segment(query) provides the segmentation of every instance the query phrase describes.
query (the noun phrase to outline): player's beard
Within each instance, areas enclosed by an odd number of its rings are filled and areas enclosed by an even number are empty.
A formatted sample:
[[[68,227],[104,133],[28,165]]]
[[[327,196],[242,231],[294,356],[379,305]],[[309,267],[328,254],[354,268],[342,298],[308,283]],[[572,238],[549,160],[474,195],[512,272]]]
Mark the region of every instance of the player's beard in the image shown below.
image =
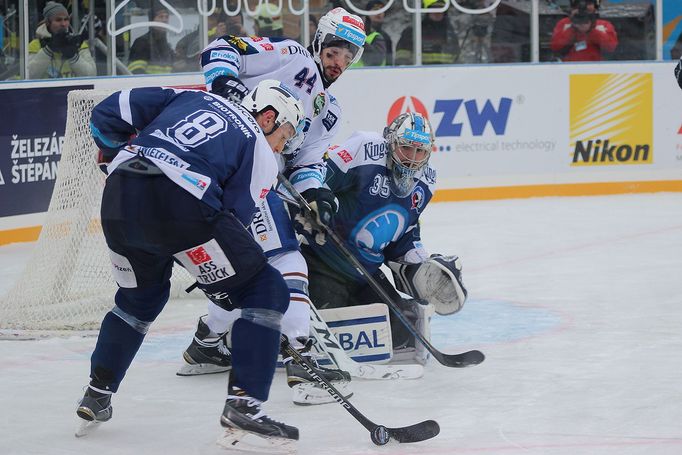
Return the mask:
[[[326,79],[331,83],[331,82],[335,82],[340,76],[343,72],[343,71],[339,66],[335,65],[329,65],[324,68],[324,74]]]

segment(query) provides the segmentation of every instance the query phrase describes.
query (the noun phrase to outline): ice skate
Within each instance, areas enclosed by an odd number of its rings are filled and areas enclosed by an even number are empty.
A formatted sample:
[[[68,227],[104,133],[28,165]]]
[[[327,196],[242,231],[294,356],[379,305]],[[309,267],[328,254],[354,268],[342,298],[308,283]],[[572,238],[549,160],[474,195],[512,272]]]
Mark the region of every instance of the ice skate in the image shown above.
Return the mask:
[[[75,433],[76,438],[85,436],[97,428],[98,425],[111,419],[113,412],[111,404],[111,394],[98,392],[88,387],[84,395],[77,408],[76,413],[79,418],[79,423]]]
[[[297,428],[276,421],[268,417],[261,408],[262,402],[248,396],[228,395],[220,421],[221,425],[225,430],[223,435],[217,440],[217,444],[225,448],[258,453],[291,454],[296,452],[297,441],[300,435]]]
[[[188,348],[184,351],[183,356],[186,364],[181,367],[176,374],[180,376],[188,376],[219,373],[230,371],[232,364],[230,352],[226,344],[226,334],[218,334],[212,333],[202,316],[199,320],[196,332],[192,341]]]
[[[312,378],[303,367],[294,362],[292,358],[284,359],[287,376],[287,384],[293,389],[293,403],[299,405],[313,405],[330,403],[335,402],[334,398]],[[349,389],[349,384],[351,380],[351,376],[348,372],[338,369],[332,369],[319,366],[314,357],[308,354],[302,354],[312,365],[316,373],[332,384],[341,394],[346,399],[350,398],[353,394]]]

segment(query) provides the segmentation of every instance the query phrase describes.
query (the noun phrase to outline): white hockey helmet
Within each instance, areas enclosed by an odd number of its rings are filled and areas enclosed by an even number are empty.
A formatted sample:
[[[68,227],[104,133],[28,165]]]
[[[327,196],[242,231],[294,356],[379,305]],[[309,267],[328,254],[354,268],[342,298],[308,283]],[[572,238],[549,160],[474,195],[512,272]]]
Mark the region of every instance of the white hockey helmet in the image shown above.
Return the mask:
[[[353,55],[353,59],[349,66],[356,62],[361,58],[366,37],[363,20],[358,16],[350,13],[343,8],[339,7],[333,9],[320,18],[314,38],[312,42],[313,56],[317,63],[321,64],[320,52],[326,47],[332,46],[343,47],[347,48]]]
[[[388,154],[387,167],[391,174],[390,188],[397,197],[404,197],[411,193],[416,185],[417,181],[427,164],[435,142],[434,134],[430,122],[422,115],[418,113],[408,112],[397,116],[384,130],[383,135],[388,144]]]
[[[277,114],[274,129],[264,134],[267,136],[286,123],[290,123],[295,131],[294,135],[288,142],[292,142],[303,130],[305,115],[303,105],[294,91],[279,81],[271,79],[267,79],[258,83],[250,93],[242,100],[241,105],[254,116],[269,108],[274,109]]]

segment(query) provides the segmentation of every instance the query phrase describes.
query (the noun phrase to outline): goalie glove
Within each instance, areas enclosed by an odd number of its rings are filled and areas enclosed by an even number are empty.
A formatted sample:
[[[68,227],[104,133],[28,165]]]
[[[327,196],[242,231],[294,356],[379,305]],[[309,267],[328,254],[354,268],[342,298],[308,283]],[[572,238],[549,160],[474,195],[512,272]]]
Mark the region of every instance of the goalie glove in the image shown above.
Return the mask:
[[[420,263],[410,264],[399,262],[389,262],[388,264],[393,273],[396,286],[399,290],[416,298],[425,300],[432,304],[439,315],[448,315],[460,311],[467,298],[467,291],[462,282],[462,269],[459,257],[453,256],[431,255],[431,257]]]

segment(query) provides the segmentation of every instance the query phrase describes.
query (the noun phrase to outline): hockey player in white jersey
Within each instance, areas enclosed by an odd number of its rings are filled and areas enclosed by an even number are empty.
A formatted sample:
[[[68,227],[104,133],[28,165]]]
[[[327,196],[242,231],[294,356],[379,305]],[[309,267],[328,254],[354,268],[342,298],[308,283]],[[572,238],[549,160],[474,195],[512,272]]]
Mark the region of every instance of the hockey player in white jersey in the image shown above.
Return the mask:
[[[211,93],[163,88],[132,89],[114,93],[94,108],[91,121],[93,135],[109,171],[102,197],[101,221],[112,264],[112,274],[119,286],[113,309],[105,315],[91,360],[90,383],[76,411],[83,423],[76,436],[84,435],[85,429],[112,418],[111,397],[118,389],[149,328],[168,300],[172,267],[175,259],[196,279],[199,288],[215,303],[242,309],[242,317],[232,325],[233,368],[228,383],[228,395],[220,421],[226,432],[220,441],[236,448],[242,447],[241,437],[257,435],[267,447],[290,444],[298,438],[298,429],[270,419],[260,407],[267,400],[280,345],[280,321],[289,304],[289,291],[280,273],[268,264],[262,250],[247,230],[258,201],[266,196],[277,176],[277,162],[272,152],[281,152],[302,128],[304,115],[301,101],[279,81],[263,80],[239,106]]]
[[[328,189],[321,187],[325,171],[323,156],[340,124],[341,110],[335,98],[327,89],[353,63],[361,58],[365,36],[362,19],[341,8],[335,8],[321,18],[311,46],[307,49],[292,40],[281,38],[224,36],[212,42],[202,53],[201,60],[208,90],[238,99],[264,78],[275,78],[293,87],[303,102],[307,118],[302,144],[290,153],[284,155],[280,169],[315,208],[323,220],[330,221],[336,210],[334,198]],[[289,288],[291,296],[289,308],[282,322],[283,332],[298,349],[304,349],[309,336],[309,307],[307,266],[301,254],[291,221],[282,201],[273,192],[261,203],[251,228],[256,239],[262,246],[270,263],[281,272]],[[191,375],[225,371],[230,368],[229,354],[225,347],[225,335],[231,323],[238,315],[209,304],[208,315],[200,319],[194,339],[183,355],[186,365],[181,368],[178,375]],[[294,388],[294,401],[301,404],[311,404],[302,398],[308,396],[303,387],[312,386],[307,372],[285,359],[289,385]],[[340,370],[320,368],[319,373],[342,389],[351,376]]]
[[[344,142],[329,148],[325,184],[334,194],[340,203],[333,227],[346,246],[403,310],[428,340],[429,334],[429,318],[434,308],[440,314],[451,314],[461,309],[467,295],[461,279],[461,267],[456,256],[428,255],[421,241],[419,218],[432,197],[436,182],[436,171],[427,164],[435,141],[428,119],[417,113],[406,113],[397,117],[384,131],[383,137],[375,132],[356,132]],[[383,302],[381,298],[336,247],[304,217],[300,215],[296,218],[298,231],[307,239],[301,250],[309,266],[311,300],[318,309],[336,308]],[[401,353],[402,360],[413,358],[422,363],[426,361],[428,353],[414,343],[414,339],[397,318],[392,318],[391,326],[393,348]],[[415,299],[403,299],[380,270],[382,264],[388,264],[393,271],[397,288]]]

